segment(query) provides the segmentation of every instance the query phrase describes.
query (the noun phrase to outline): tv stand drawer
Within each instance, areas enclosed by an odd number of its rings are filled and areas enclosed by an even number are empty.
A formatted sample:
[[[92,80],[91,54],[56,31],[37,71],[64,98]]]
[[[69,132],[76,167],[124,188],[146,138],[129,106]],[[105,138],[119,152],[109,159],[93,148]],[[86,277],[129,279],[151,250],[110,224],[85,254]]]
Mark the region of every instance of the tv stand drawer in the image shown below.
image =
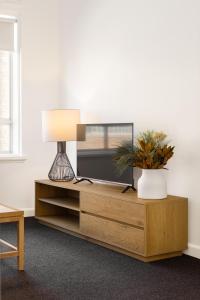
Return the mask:
[[[92,238],[106,243],[123,249],[128,251],[133,252],[144,255],[144,230],[137,228],[124,224],[98,217],[85,213],[81,213],[81,217],[80,221],[81,227],[81,233]]]
[[[87,212],[96,215],[111,219],[132,225],[138,226],[139,227],[144,228],[145,212],[145,207],[141,204],[137,204],[122,200],[105,196],[101,196],[93,193],[81,192],[80,197],[80,203],[81,211]]]

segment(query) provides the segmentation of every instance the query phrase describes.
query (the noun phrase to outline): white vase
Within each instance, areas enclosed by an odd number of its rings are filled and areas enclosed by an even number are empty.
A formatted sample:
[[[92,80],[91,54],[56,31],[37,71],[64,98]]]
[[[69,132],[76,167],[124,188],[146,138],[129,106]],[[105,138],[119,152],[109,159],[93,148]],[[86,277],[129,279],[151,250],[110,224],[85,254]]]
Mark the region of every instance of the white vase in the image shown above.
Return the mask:
[[[166,171],[162,169],[142,169],[142,176],[139,178],[138,183],[138,198],[145,199],[163,199],[167,197],[167,191],[165,175],[164,172]]]

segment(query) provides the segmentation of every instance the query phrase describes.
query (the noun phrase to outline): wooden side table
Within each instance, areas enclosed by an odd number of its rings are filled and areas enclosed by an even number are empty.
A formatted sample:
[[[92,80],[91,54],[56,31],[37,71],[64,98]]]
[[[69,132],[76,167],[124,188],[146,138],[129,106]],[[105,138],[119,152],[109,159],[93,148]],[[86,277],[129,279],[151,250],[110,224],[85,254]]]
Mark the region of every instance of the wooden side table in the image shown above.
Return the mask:
[[[17,257],[18,259],[18,268],[20,271],[24,270],[24,212],[4,205],[0,203],[0,223],[18,222],[17,223],[17,247],[1,239],[0,238],[0,243],[12,249],[11,251],[3,252],[0,253],[0,259],[11,257]]]

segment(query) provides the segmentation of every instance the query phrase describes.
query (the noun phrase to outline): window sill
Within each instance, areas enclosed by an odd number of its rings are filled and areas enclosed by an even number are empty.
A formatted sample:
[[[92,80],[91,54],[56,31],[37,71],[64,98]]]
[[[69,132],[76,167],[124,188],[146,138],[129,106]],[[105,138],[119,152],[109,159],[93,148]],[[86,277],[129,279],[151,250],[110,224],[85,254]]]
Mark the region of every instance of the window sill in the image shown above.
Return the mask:
[[[0,162],[22,162],[26,161],[27,157],[23,155],[0,155]]]

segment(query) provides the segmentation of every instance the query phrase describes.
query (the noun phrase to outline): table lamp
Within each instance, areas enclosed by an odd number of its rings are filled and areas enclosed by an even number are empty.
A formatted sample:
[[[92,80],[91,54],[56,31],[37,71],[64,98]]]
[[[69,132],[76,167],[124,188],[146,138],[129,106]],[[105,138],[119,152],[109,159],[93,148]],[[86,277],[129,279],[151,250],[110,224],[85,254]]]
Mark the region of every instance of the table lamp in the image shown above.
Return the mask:
[[[75,175],[72,167],[68,157],[66,153],[66,141],[77,141],[77,124],[80,123],[80,111],[77,109],[58,109],[52,110],[42,111],[42,126],[43,140],[46,142],[57,142],[57,154],[48,175],[49,179],[55,181],[70,181],[74,179]]]

